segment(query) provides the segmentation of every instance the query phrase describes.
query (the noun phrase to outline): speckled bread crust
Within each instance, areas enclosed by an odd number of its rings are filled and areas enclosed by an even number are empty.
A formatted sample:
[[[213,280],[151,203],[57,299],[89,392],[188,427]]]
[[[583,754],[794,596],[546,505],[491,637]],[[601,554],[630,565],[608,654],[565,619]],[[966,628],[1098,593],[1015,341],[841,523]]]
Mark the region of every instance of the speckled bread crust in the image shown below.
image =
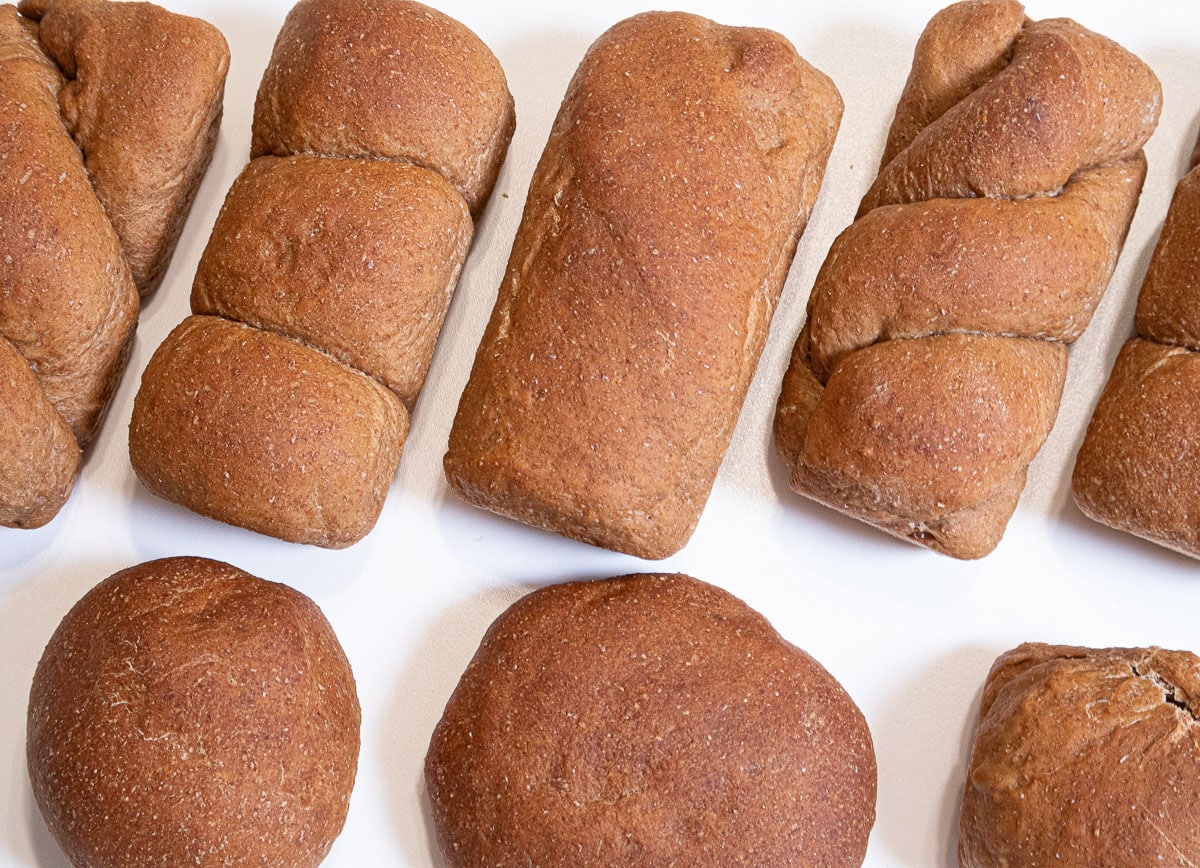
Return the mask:
[[[965,786],[959,834],[959,864],[965,868],[1016,868],[1120,866],[1191,866],[1200,862],[1200,839],[1196,834],[1200,798],[1200,659],[1191,653],[1148,648],[1101,649],[1025,644],[1001,656],[994,664],[985,685],[972,757]]]
[[[101,868],[201,865],[269,865],[311,868],[322,861],[343,826],[355,777],[359,747],[360,710],[351,668],[328,622],[310,599],[288,587],[259,579],[224,563],[196,558],[175,558],[147,563],[119,572],[92,589],[66,616],[50,640],[35,674],[29,701],[27,755],[35,799],[53,835],[74,865]]]
[[[861,865],[875,814],[876,768],[870,733],[858,708],[833,677],[812,658],[783,639],[763,617],[721,589],[681,575],[642,575],[552,586],[525,596],[495,621],[457,687],[433,735],[424,770],[439,848],[452,868],[474,866]]]
[[[139,434],[131,428],[130,457],[150,489],[205,515],[287,540],[340,548],[356,542],[373,528],[398,463],[412,409],[430,364],[434,346],[473,234],[472,216],[485,204],[513,131],[512,100],[498,63],[481,41],[457,22],[409,0],[302,0],[286,17],[257,97],[251,162],[230,191],[198,270],[191,299],[194,313],[215,314],[290,338],[284,357],[297,368],[330,371],[331,356],[350,366],[335,379],[353,385],[345,392],[316,376],[280,389],[272,400],[230,393],[238,383],[208,367],[209,350],[165,353],[148,388],[184,381],[200,391],[212,426],[188,426],[186,413],[173,423],[158,423],[147,405]],[[225,432],[265,436],[272,449],[230,450]],[[301,457],[278,466],[277,444],[301,442],[312,447]],[[242,479],[235,492],[222,482],[222,475]],[[266,353],[267,337],[245,338]],[[309,406],[327,410],[312,416]]]
[[[47,398],[23,356],[4,338],[0,337],[0,395],[4,395],[4,409],[0,416],[0,527],[35,528],[44,525],[55,516],[69,497],[79,470],[80,449],[69,427]]]
[[[1027,469],[1052,428],[1066,377],[1067,346],[1084,331],[1113,272],[1147,171],[1141,148],[1157,124],[1162,91],[1150,68],[1116,44],[1065,19],[1030,22],[1016,0],[969,0],[939,11],[922,35],[889,137],[879,175],[863,200],[858,218],[835,242],[810,294],[807,316],[781,389],[774,436],[796,491],[900,537],[957,558],[981,558],[997,546],[1025,485]]]
[[[440,173],[461,193],[475,218],[480,216],[494,185],[515,127],[513,101],[500,63],[482,41],[461,23],[427,6],[407,0],[355,0],[348,13],[345,0],[300,0],[289,14],[275,44],[271,62],[261,82],[255,107],[251,157],[312,153],[330,156],[381,158],[415,163]],[[397,41],[396,34],[420,34],[420,38]]]
[[[1194,153],[1191,170],[1180,180],[1139,296],[1135,325],[1137,333],[1122,349],[1090,423],[1072,475],[1075,500],[1085,514],[1096,520],[1195,557],[1200,557],[1200,397],[1200,170]]]
[[[383,381],[412,409],[425,377],[439,332],[472,237],[473,227],[465,202],[441,175],[412,165],[376,161],[301,156],[286,158],[260,158],[250,163],[229,192],[199,266],[192,291],[193,312],[218,315],[293,336]]]
[[[19,16],[14,6],[0,6],[0,151],[7,157],[0,161],[0,335],[7,339],[29,363],[54,408],[63,416],[81,446],[86,447],[95,436],[126,361],[138,313],[138,297],[116,235],[92,189],[79,154],[62,122],[56,97],[64,79],[37,42],[37,25]]]
[[[617,24],[591,46],[569,87],[534,178],[503,283],[454,422],[444,466],[452,488],[474,504],[577,539],[648,558],[664,558],[684,546],[696,525],[731,437],[797,242],[816,198],[841,115],[841,99],[829,79],[803,61],[784,37],[766,30],[731,28],[682,13],[646,13]]]
[[[154,290],[162,280],[196,191],[210,161],[219,128],[229,52],[223,35],[208,22],[172,13],[150,3],[97,0],[21,0],[21,12],[41,21],[41,43],[70,79],[58,96],[64,120],[82,151],[88,175],[122,243],[138,289],[144,296]]]
[[[408,428],[408,415],[398,397],[375,380],[293,340],[216,317],[191,316],[171,332],[149,362],[135,400],[130,430],[130,451],[135,473],[152,493],[213,518],[293,542],[340,548],[356,542],[375,525],[390,484]]]

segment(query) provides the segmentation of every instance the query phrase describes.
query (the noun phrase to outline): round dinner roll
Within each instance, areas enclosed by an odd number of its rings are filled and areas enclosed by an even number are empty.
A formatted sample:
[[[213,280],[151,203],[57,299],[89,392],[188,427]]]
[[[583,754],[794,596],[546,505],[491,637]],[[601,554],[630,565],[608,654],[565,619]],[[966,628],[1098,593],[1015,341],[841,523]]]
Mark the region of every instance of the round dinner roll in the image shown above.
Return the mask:
[[[182,557],[154,561],[122,571],[101,582],[75,605],[52,636],[35,672],[28,710],[27,759],[35,799],[52,834],[74,865],[95,868],[204,865],[316,866],[324,859],[344,823],[355,777],[359,747],[360,709],[350,666],[328,622],[311,599],[284,585],[267,582],[219,561]]]
[[[677,574],[641,575],[547,587],[522,598],[494,622],[447,705],[426,757],[425,776],[439,848],[450,866],[606,865],[649,866],[803,865],[860,866],[874,819],[877,769],[870,734],[861,712],[835,679],[811,657],[784,640],[761,615],[719,588]]]

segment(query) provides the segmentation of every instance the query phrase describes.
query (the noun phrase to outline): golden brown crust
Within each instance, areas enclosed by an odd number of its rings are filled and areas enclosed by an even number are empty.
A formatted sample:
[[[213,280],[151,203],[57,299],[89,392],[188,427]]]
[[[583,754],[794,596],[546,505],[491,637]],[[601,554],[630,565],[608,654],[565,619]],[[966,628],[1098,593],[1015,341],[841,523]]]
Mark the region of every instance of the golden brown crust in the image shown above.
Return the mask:
[[[1195,557],[1200,557],[1200,412],[1200,352],[1134,337],[1123,346],[1088,428],[1075,465],[1072,482],[1075,501],[1086,515],[1104,524],[1134,534]]]
[[[21,12],[40,20],[41,43],[70,78],[58,95],[64,121],[82,151],[89,177],[120,239],[140,293],[149,294],[161,282],[193,198],[211,158],[219,126],[229,51],[223,36],[213,25],[195,18],[174,14],[150,3],[101,0],[21,0]]]
[[[800,59],[786,39],[770,31],[730,28],[686,14],[648,13],[621,22],[595,41],[572,81],[535,174],[503,284],[455,419],[445,463],[448,480],[459,493],[478,505],[572,537],[645,557],[664,558],[685,544],[700,515],[732,433],[798,238],[814,203],[840,118],[842,103],[830,80]]]
[[[1200,422],[1200,288],[1197,279],[1200,258],[1200,169],[1194,168],[1179,182],[1139,296],[1135,321],[1137,336],[1123,346],[1092,418],[1079,453],[1072,480],[1075,500],[1083,512],[1097,521],[1195,557],[1200,557]]]
[[[375,524],[390,485],[408,427],[408,415],[398,397],[375,380],[291,339],[215,317],[191,316],[175,328],[151,358],[135,400],[130,430],[130,454],[137,477],[155,494],[216,519],[290,541],[340,548],[360,540]]]
[[[515,126],[513,101],[500,63],[481,40],[460,22],[412,0],[357,0],[348,13],[344,0],[300,0],[288,15],[279,34],[256,99],[251,157],[310,153],[346,157],[371,157],[412,162],[440,173],[461,193],[476,218],[481,214],[494,185]]]
[[[138,315],[138,297],[116,235],[90,185],[79,153],[63,125],[56,97],[63,78],[36,40],[37,26],[19,16],[14,6],[0,6],[0,150],[8,156],[0,162],[0,301],[0,332],[26,359],[51,402],[68,423],[81,446],[86,447],[95,436],[126,361]]]
[[[411,411],[419,392],[474,229],[463,199],[439,174],[411,165],[375,161],[298,156],[284,159],[268,157],[253,160],[231,188],[197,271],[192,293],[192,310],[201,314],[215,314],[297,338],[377,378],[392,389]]]
[[[804,432],[803,460],[792,470],[791,487],[800,493],[869,522],[890,533],[960,557],[981,557],[994,547],[1025,483],[1026,470],[1053,425],[1066,373],[1066,348],[1060,343],[963,334],[945,334],[918,340],[886,340],[851,355],[834,371]],[[982,505],[1002,511],[999,523],[978,511]]]
[[[974,748],[964,792],[959,839],[959,864],[967,868],[1000,868],[1004,866],[1193,865],[1200,861],[1200,844],[1194,832],[1200,805],[1200,660],[1194,654],[1153,648],[1099,649],[1025,644],[999,657],[985,685]]]
[[[861,865],[874,817],[876,781],[874,752],[865,719],[835,679],[813,659],[781,638],[763,617],[724,591],[682,575],[643,575],[546,587],[518,601],[491,626],[434,731],[424,774],[440,849],[451,866],[538,865]]]
[[[775,437],[797,491],[890,532],[957,558],[983,557],[997,545],[1024,487],[1026,470],[1054,423],[1065,375],[1066,349],[1088,324],[1116,264],[1147,170],[1141,148],[1157,122],[1162,90],[1147,66],[1116,44],[1067,20],[1029,22],[1017,2],[968,0],[938,12],[922,37],[889,140],[887,159],[852,225],[836,240],[815,284],[777,407]]]
[[[17,528],[37,528],[49,522],[58,512],[69,497],[79,470],[80,449],[67,423],[51,404],[24,359],[6,339],[0,337],[0,392],[4,397],[4,409],[0,416],[0,525]]]
[[[291,588],[255,578],[226,564],[197,558],[172,558],[129,568],[100,583],[71,609],[51,638],[35,673],[29,701],[27,755],[35,799],[51,831],[73,864],[105,868],[201,864],[317,866],[343,826],[355,777],[359,744],[360,712],[351,668],[328,622],[311,600]]]

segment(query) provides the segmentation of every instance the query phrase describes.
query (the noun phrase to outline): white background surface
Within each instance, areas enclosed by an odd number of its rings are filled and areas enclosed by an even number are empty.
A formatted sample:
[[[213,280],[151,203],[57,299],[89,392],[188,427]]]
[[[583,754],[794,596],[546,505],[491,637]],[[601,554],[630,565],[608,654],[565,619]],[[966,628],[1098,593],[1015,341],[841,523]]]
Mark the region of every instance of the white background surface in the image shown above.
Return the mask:
[[[458,287],[390,497],[376,528],[362,543],[340,553],[292,545],[212,522],[150,496],[135,480],[127,456],[127,427],[142,369],[167,332],[186,315],[192,275],[225,192],[246,161],[254,93],[289,1],[169,0],[169,8],[207,18],[227,34],[232,54],[221,137],[165,283],[145,307],[129,369],[72,499],[55,521],[42,530],[0,532],[0,866],[65,866],[33,803],[24,765],[25,708],[34,666],[56,623],[87,589],[118,569],[165,555],[192,554],[222,559],[262,577],[292,584],[315,599],[333,622],[355,670],[363,709],[362,754],[349,819],[326,865],[434,865],[421,780],[422,757],[441,709],[489,623],[518,595],[548,582],[649,570],[681,570],[729,589],[766,615],[787,638],[812,653],[841,681],[863,710],[873,731],[879,766],[878,814],[867,865],[952,866],[961,783],[982,679],[995,656],[1025,639],[1101,646],[1156,644],[1199,651],[1200,564],[1088,522],[1070,501],[1068,474],[1086,422],[1119,345],[1129,333],[1136,292],[1200,116],[1200,3],[1031,1],[1031,17],[1069,16],[1123,43],[1150,63],[1164,84],[1165,107],[1160,128],[1149,145],[1149,179],[1112,286],[1089,331],[1074,348],[1060,421],[1031,471],[1029,487],[998,551],[979,562],[959,563],[902,543],[791,494],[768,439],[774,401],[816,270],[836,234],[850,221],[874,173],[916,38],[939,2],[686,2],[681,6],[727,23],[778,29],[840,88],[847,109],[818,206],[798,252],[756,379],[706,513],[686,550],[656,565],[555,537],[469,508],[448,492],[440,462],[455,407],[494,299],[533,170],[569,77],[592,40],[615,21],[646,8],[628,0],[592,4],[444,2],[439,6],[474,29],[500,57],[516,100],[518,131]]]

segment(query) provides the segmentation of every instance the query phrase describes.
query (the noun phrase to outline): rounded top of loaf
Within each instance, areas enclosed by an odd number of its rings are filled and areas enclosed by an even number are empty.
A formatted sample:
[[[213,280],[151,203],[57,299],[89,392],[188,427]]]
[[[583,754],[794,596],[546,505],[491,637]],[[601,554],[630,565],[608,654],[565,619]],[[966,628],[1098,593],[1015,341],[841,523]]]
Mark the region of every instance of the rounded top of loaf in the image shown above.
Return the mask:
[[[47,825],[74,865],[132,867],[201,863],[315,866],[323,860],[344,821],[358,761],[360,712],[351,669],[330,626],[312,600],[289,587],[259,579],[226,564],[199,558],[169,558],[132,567],[104,580],[78,602],[55,631],[36,670],[30,696],[27,750],[33,791]]]
[[[501,65],[489,48],[465,25],[433,9],[409,0],[301,0],[286,17],[258,92],[253,123],[251,157],[310,153],[328,156],[365,157],[408,161],[439,172],[456,187],[477,219],[492,190],[515,126],[513,103]]]
[[[874,818],[876,778],[873,748],[864,718],[839,684],[811,657],[783,640],[762,616],[728,593],[684,575],[639,575],[547,587],[520,600],[493,623],[452,697],[432,738],[425,773],[440,848],[453,866],[592,864],[651,865],[785,864],[860,865]]]
[[[1186,864],[1200,863],[1200,843],[1195,834],[1195,820],[1200,806],[1200,660],[1194,654],[1151,648],[1095,649],[1027,643],[997,658],[985,685],[973,754],[965,787],[959,839],[960,865],[974,866],[1054,864],[1064,866]]]

